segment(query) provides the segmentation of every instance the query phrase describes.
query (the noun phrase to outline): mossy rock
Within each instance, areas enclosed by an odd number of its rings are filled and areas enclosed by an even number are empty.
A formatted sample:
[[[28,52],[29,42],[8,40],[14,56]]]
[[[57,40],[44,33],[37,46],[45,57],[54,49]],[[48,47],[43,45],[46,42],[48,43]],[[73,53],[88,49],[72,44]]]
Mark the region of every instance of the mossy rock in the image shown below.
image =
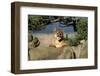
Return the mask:
[[[33,37],[32,34],[29,34],[28,37],[28,49],[30,49],[38,47],[40,44],[40,42],[38,38],[37,37]]]
[[[43,47],[39,46],[39,47],[31,49],[29,52],[29,60],[46,60],[57,59],[57,58],[59,54],[59,50],[57,48],[51,47]]]

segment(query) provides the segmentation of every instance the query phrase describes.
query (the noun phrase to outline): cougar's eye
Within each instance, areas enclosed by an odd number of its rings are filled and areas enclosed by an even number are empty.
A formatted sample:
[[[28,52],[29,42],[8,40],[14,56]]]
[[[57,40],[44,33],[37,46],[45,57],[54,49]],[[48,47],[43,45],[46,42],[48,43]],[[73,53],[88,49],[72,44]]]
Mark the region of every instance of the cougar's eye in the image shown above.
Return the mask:
[[[61,36],[63,34],[60,33],[59,35]]]

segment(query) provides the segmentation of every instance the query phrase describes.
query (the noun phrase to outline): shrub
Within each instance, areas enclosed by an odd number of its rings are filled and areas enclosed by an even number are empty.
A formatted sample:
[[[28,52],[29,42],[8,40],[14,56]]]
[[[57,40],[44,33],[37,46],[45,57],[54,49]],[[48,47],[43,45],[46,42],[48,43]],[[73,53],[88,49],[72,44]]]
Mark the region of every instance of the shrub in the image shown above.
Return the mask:
[[[34,31],[40,30],[46,27],[46,26],[49,22],[49,19],[48,18],[50,17],[46,16],[39,16],[29,15],[28,18],[28,29]]]
[[[76,37],[74,38],[69,38],[68,40],[68,44],[71,46],[77,46],[79,44],[80,40]]]
[[[87,40],[87,36],[88,26],[87,27],[88,23],[86,22],[88,22],[87,18],[80,18],[80,19],[76,24],[78,36],[80,40],[84,40],[82,39]]]

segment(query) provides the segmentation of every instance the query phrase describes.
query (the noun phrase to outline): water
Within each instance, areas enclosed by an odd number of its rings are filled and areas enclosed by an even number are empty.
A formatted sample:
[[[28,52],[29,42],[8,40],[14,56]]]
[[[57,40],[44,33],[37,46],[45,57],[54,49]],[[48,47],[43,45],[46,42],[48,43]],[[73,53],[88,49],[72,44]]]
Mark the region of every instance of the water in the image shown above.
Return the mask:
[[[52,32],[55,28],[59,28],[63,30],[65,34],[66,33],[73,33],[74,31],[74,29],[72,25],[68,26],[65,25],[58,22],[54,23],[52,23],[47,25],[46,28],[43,29],[39,31],[35,31],[34,33],[36,34],[40,33],[47,34],[53,33]]]

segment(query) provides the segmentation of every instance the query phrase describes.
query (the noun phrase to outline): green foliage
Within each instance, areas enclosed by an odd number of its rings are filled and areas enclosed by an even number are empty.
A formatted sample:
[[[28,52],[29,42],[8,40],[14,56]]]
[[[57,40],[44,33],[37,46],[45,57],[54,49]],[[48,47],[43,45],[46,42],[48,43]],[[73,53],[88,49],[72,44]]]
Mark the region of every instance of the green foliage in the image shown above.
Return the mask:
[[[78,33],[75,37],[71,38],[68,38],[69,45],[72,46],[77,46],[80,42],[80,40],[87,40],[87,36],[88,26],[87,27],[88,23],[86,22],[88,22],[87,18],[80,18],[79,21],[76,22],[77,33]]]
[[[36,30],[40,30],[46,27],[46,24],[50,21],[47,21],[48,16],[37,16],[29,15],[28,18],[28,29],[31,30],[35,31]]]
[[[88,22],[87,18],[80,18],[80,19],[76,24],[78,35],[79,39],[82,40],[84,39],[87,40],[87,36],[88,26],[87,27],[88,23],[86,22]]]
[[[69,38],[68,40],[68,44],[71,46],[77,46],[79,44],[80,40],[76,37],[72,38]]]

